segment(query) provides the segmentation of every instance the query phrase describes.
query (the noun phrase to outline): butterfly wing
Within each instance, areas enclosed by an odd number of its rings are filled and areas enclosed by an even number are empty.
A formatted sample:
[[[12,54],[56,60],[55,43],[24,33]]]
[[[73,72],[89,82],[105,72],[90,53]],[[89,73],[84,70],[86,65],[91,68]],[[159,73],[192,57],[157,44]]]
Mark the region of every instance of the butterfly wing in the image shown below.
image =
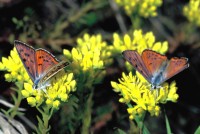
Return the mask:
[[[35,81],[33,80],[35,80],[37,76],[36,63],[35,56],[35,52],[34,48],[33,48],[30,46],[26,44],[16,40],[15,39],[14,44],[15,46],[19,56],[24,66],[30,77],[33,82]]]
[[[41,86],[43,82],[44,83],[47,81],[53,76],[59,72],[64,68],[69,65],[69,62],[65,61],[62,61],[60,62],[48,70],[45,74],[41,79],[38,84],[39,86],[41,83]]]
[[[146,78],[147,81],[148,79],[149,83],[152,76],[149,72],[143,61],[143,60],[137,51],[131,50],[125,50],[127,51],[123,51],[122,53],[125,59],[131,64],[132,64],[135,69]]]
[[[189,67],[188,59],[183,57],[181,58],[173,57],[175,58],[170,59],[170,60],[164,74],[164,76],[166,80],[172,77],[185,69]]]
[[[155,75],[157,71],[161,69],[160,68],[164,65],[162,64],[166,64],[167,60],[167,57],[156,52],[151,50],[146,49],[146,51],[145,49],[142,53],[142,59],[145,65],[152,76],[154,76],[154,73]]]
[[[46,50],[39,48],[41,49],[37,49],[36,52],[35,56],[36,55],[37,71],[39,77],[42,77],[48,70],[54,66],[59,63],[58,61],[51,53]]]

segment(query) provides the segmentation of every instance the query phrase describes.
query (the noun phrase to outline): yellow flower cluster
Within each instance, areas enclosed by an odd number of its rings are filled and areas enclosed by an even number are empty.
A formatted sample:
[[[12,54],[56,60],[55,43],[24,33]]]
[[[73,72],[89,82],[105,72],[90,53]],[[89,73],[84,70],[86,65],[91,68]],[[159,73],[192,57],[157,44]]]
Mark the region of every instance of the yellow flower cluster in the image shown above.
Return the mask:
[[[176,102],[178,98],[178,94],[176,93],[177,89],[175,82],[172,82],[169,86],[166,82],[160,88],[156,89],[151,89],[151,87],[149,83],[138,73],[135,74],[137,75],[132,75],[131,71],[128,76],[124,74],[126,73],[122,73],[122,77],[123,78],[119,79],[119,83],[111,81],[111,85],[112,85],[114,91],[120,93],[121,97],[122,96],[119,100],[119,102],[124,103],[126,103],[128,106],[127,110],[130,115],[128,118],[133,119],[137,116],[141,116],[143,115],[145,111],[147,111],[153,116],[158,116],[160,112],[160,108],[159,104],[161,103],[165,103],[168,101]]]
[[[26,98],[28,103],[32,106],[38,106],[44,103],[45,102],[47,106],[51,106],[54,108],[58,109],[61,101],[63,101],[64,102],[68,100],[69,94],[71,91],[75,91],[76,87],[76,82],[73,78],[73,73],[67,74],[64,71],[57,74],[51,80],[51,86],[47,87],[46,90],[34,90],[32,87],[33,84],[20,59],[16,50],[15,48],[13,51],[12,49],[10,56],[7,58],[3,57],[1,62],[0,63],[0,70],[7,70],[8,73],[5,74],[5,79],[10,82],[12,81],[13,82],[20,83],[24,89],[20,89],[22,94],[24,98]]]
[[[142,16],[146,18],[148,17],[152,17],[157,16],[157,14],[156,9],[160,6],[162,5],[162,0],[115,0],[118,5],[123,7],[128,15],[130,15],[134,13],[138,13],[141,17]]]
[[[71,52],[68,50],[64,50],[64,55],[65,53],[66,57],[72,61],[72,63],[71,67],[73,68],[72,71],[79,76],[83,78],[79,78],[83,81],[87,83],[84,84],[88,84],[91,85],[94,81],[98,81],[105,75],[105,71],[99,70],[102,69],[107,65],[112,63],[112,59],[108,57],[112,56],[111,55],[111,53],[108,49],[106,42],[102,41],[102,36],[100,35],[95,35],[91,36],[88,34],[84,34],[83,38],[78,38],[77,41],[77,47],[72,49]],[[84,77],[79,74],[86,74],[88,75]],[[85,77],[85,81],[84,79]]]
[[[184,15],[185,15],[190,22],[198,26],[200,26],[200,20],[199,16],[200,12],[200,0],[190,0],[189,4],[184,7],[183,10]]]
[[[142,30],[135,30],[134,32],[133,30],[133,35],[131,36],[127,34],[124,35],[123,39],[121,39],[119,35],[115,33],[113,35],[114,40],[113,42],[113,46],[116,51],[121,53],[122,51],[127,50],[137,50],[140,54],[143,50],[147,49],[150,49],[158,52],[162,54],[164,54],[168,49],[168,43],[169,42],[165,41],[161,43],[162,42],[154,42],[156,41],[155,37],[152,32],[148,32],[145,34],[143,34]]]
[[[27,98],[28,103],[32,106],[36,106],[37,104],[41,105],[44,101],[46,104],[46,105],[51,106],[54,108],[59,108],[60,102],[65,102],[68,100],[70,92],[75,91],[76,89],[76,82],[77,81],[73,80],[73,73],[66,74],[63,69],[63,72],[58,73],[54,78],[51,82],[51,86],[47,87],[45,91],[41,90],[33,90],[32,85],[32,83],[24,83],[24,89],[21,91],[23,96],[26,98]]]

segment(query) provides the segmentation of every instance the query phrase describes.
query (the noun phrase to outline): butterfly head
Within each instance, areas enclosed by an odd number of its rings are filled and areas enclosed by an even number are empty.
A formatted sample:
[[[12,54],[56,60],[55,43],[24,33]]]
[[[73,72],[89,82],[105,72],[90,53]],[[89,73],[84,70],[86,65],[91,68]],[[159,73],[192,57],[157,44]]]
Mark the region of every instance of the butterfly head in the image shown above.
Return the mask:
[[[39,90],[39,86],[35,84],[33,84],[33,89],[37,90],[38,88]]]
[[[153,90],[158,89],[163,87],[160,85],[155,85],[151,84],[151,90]]]

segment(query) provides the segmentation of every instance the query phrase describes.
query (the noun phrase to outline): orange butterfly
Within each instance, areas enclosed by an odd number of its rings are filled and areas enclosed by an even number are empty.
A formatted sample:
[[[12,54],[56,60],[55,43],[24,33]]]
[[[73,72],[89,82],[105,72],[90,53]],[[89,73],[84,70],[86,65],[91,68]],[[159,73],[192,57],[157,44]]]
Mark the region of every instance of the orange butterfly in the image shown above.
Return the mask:
[[[152,84],[153,89],[157,87],[164,82],[173,76],[177,74],[185,69],[189,67],[188,59],[184,57],[179,58],[175,57],[174,57],[169,60],[167,58],[165,55],[162,55],[154,51],[146,49],[146,50],[143,51],[141,55],[136,51],[132,50],[127,50],[122,52],[122,53],[124,57],[129,63],[133,65],[136,70],[145,77],[148,82]]]
[[[32,81],[34,83],[33,88],[36,89],[43,89],[50,85],[49,82],[50,78],[52,77],[59,72],[68,65],[69,65],[69,62],[63,61],[59,62],[51,53],[46,50],[41,48],[37,49],[35,49],[32,47],[26,44],[16,40],[14,43],[20,58],[22,62]]]

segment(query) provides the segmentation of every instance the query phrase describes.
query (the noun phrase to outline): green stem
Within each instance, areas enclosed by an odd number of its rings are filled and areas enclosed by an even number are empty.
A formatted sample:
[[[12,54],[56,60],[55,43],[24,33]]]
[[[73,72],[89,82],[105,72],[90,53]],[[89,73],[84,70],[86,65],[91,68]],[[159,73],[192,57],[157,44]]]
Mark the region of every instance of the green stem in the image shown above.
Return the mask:
[[[41,109],[38,107],[36,107],[38,111],[42,114],[42,120],[38,117],[37,116],[38,122],[38,128],[36,130],[37,133],[40,134],[45,134],[49,133],[50,128],[49,123],[49,121],[53,113],[53,110],[55,110],[51,107],[50,107],[46,106],[48,107],[43,107],[43,109]]]
[[[147,128],[144,123],[144,120],[146,113],[145,111],[141,117],[137,116],[136,115],[135,120],[140,130],[140,133],[149,134],[150,134],[149,130]]]
[[[83,116],[83,120],[82,131],[81,129],[82,134],[89,134],[90,132],[89,133],[89,128],[91,124],[91,118],[92,110],[93,100],[92,102],[93,94],[93,90],[91,90],[91,93],[90,93],[87,101],[85,105],[86,105],[86,110],[85,108]]]
[[[13,118],[17,115],[20,104],[21,104],[22,98],[21,90],[20,90],[18,91],[17,92],[17,98],[15,102],[15,106],[12,108],[11,115],[10,113],[11,118]]]
[[[5,115],[7,115],[7,117],[14,118],[17,114],[21,114],[20,113],[18,110],[20,105],[23,98],[22,99],[21,89],[23,88],[23,84],[21,83],[16,83],[16,84],[18,88],[19,89],[14,89],[12,90],[16,91],[16,96],[17,96],[16,98],[14,94],[12,94],[12,97],[14,101],[14,106],[11,108],[6,112],[5,111]]]
[[[141,20],[140,16],[137,15],[139,14],[135,14],[131,16],[130,17],[132,23],[132,27],[134,30],[137,29],[141,28]]]

